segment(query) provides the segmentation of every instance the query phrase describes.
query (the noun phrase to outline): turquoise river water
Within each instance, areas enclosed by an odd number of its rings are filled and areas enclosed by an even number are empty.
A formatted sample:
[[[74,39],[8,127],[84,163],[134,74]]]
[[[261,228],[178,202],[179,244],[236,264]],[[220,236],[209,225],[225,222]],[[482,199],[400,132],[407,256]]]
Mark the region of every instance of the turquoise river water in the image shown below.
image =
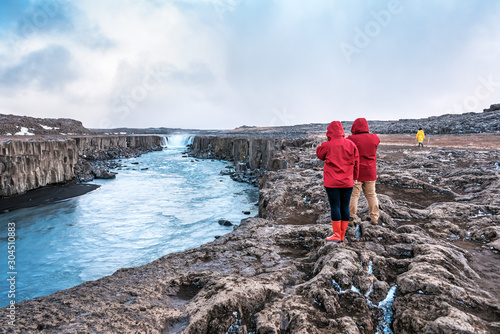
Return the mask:
[[[120,268],[140,266],[170,253],[186,250],[214,240],[215,236],[230,232],[233,228],[219,225],[217,220],[226,219],[237,224],[244,218],[257,214],[258,189],[249,185],[235,182],[219,173],[228,163],[220,161],[200,160],[181,156],[189,137],[171,137],[168,147],[162,151],[145,154],[140,157],[121,161],[126,168],[118,171],[117,179],[92,181],[102,187],[87,194],[56,203],[0,214],[0,257],[0,278],[0,307],[6,306],[12,299],[16,302],[42,296],[111,274]],[[6,280],[10,277],[8,263],[8,223],[14,223],[16,229],[15,252],[15,298],[9,297],[10,283]],[[241,211],[250,211],[252,215],[245,215]]]

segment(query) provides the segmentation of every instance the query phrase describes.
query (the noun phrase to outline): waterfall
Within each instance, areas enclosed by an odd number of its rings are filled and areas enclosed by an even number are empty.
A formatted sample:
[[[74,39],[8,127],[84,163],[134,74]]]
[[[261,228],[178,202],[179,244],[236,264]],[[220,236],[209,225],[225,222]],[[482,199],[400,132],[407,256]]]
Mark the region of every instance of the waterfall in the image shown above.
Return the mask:
[[[194,137],[193,135],[185,134],[174,134],[167,137],[167,147],[171,148],[172,147],[185,147],[188,145],[192,144]]]
[[[161,137],[161,141],[160,146],[164,148],[167,147],[167,137],[165,136],[161,136],[160,139]]]

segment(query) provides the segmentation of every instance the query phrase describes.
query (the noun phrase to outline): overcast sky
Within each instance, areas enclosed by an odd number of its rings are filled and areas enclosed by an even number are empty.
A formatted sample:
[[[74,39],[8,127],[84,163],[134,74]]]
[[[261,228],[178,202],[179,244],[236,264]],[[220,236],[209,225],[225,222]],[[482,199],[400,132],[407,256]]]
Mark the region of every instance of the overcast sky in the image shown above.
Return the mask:
[[[475,1],[449,0],[431,1],[275,0],[0,0],[0,113],[56,118],[61,117],[79,119],[88,127],[135,127],[232,128],[243,125],[285,125],[350,120],[360,117],[375,120],[428,117],[448,113],[479,112],[500,100],[500,1],[490,0]]]

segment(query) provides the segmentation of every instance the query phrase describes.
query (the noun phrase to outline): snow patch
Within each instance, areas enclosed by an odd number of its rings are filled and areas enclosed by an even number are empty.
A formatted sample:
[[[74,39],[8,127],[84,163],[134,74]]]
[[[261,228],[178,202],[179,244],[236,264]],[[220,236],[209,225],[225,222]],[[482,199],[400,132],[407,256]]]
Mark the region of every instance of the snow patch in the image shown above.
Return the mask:
[[[41,124],[39,124],[42,128],[46,130],[50,130],[59,129],[58,127],[52,127]]]
[[[29,129],[25,127],[21,127],[21,130],[18,132],[14,134],[17,135],[34,135],[34,133],[29,132]]]

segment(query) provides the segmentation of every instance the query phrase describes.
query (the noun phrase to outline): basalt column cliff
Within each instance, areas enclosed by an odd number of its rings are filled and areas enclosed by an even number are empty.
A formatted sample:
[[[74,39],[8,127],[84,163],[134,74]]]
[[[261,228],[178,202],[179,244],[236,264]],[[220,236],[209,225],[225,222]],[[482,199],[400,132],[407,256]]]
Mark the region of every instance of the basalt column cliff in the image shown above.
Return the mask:
[[[290,138],[283,136],[279,138],[268,136],[258,136],[219,135],[215,136],[196,136],[193,141],[190,153],[194,156],[200,158],[209,158],[226,160],[233,162],[233,168],[227,172],[234,180],[239,181],[248,182],[256,185],[258,180],[266,171],[283,169],[288,167],[293,163],[293,159],[289,161],[287,154],[282,152],[287,152],[292,148],[299,147],[308,142],[308,137]]]
[[[9,196],[23,193],[29,190],[52,184],[69,181],[74,178],[74,167],[78,158],[78,149],[73,139],[59,139],[57,140],[33,140],[29,141],[17,140],[11,140],[0,142],[0,196]]]
[[[68,137],[41,138],[33,139],[29,138],[0,140],[0,196],[11,196],[21,194],[27,191],[48,185],[68,182],[76,177],[75,166],[84,160],[111,159],[161,148],[162,137],[156,136],[78,136]]]

